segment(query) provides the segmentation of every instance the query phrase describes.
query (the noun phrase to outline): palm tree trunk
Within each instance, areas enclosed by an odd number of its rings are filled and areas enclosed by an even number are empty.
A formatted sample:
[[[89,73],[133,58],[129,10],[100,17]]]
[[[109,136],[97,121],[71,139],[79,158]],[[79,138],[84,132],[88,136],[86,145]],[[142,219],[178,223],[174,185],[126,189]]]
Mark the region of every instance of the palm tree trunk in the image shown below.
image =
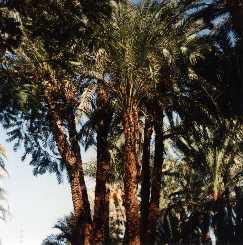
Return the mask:
[[[138,174],[138,165],[136,149],[136,136],[137,132],[136,131],[138,127],[138,123],[137,108],[128,108],[123,114],[122,120],[125,138],[124,161],[124,168],[125,172],[124,181],[124,193],[125,191],[124,199],[124,203],[126,214],[126,224],[127,244],[132,245],[140,245],[140,236],[139,213],[139,209],[137,196]]]
[[[90,220],[88,220],[87,215],[88,217],[87,213],[83,207],[85,206],[82,196],[82,188],[80,184],[80,173],[79,168],[72,168],[68,167],[68,173],[70,181],[72,199],[74,208],[74,215],[76,219],[76,221],[77,227],[76,227],[74,236],[72,240],[73,240],[73,244],[71,245],[90,244],[89,233],[90,235]]]
[[[97,169],[96,176],[95,199],[94,213],[93,226],[93,240],[94,244],[99,245],[109,244],[109,196],[108,181],[110,162],[110,158],[108,140],[108,136],[111,120],[111,112],[109,106],[108,97],[104,89],[99,88],[98,93],[97,105],[98,107],[97,144]]]
[[[144,136],[143,151],[142,162],[141,183],[141,241],[142,243],[146,243],[145,238],[146,230],[147,230],[149,209],[150,193],[151,184],[150,163],[150,146],[153,129],[153,125],[152,118],[149,114],[145,119]]]
[[[48,113],[52,119],[52,125],[55,137],[55,140],[61,156],[64,161],[67,168],[67,172],[70,180],[71,191],[74,210],[74,214],[76,218],[78,223],[86,224],[89,223],[91,217],[89,209],[84,208],[89,206],[88,200],[86,199],[84,193],[88,191],[86,191],[86,187],[84,181],[81,183],[82,176],[80,174],[81,159],[77,159],[74,153],[70,148],[65,135],[59,128],[58,121],[55,120],[56,116],[55,117],[56,112],[52,111]],[[76,241],[74,245],[78,245],[81,244],[81,234],[77,234],[74,240]],[[86,225],[84,225],[85,228],[82,230],[87,230]],[[82,235],[87,232],[82,231]]]
[[[85,185],[82,167],[82,161],[80,152],[80,148],[77,139],[77,133],[76,131],[74,114],[72,112],[69,118],[69,135],[70,143],[68,142],[66,133],[64,130],[64,126],[63,124],[64,118],[60,116],[60,111],[58,106],[55,101],[56,93],[58,91],[58,87],[56,82],[54,79],[53,83],[46,82],[44,87],[45,95],[48,107],[48,113],[50,120],[53,135],[59,152],[66,166],[70,182],[72,198],[74,209],[74,214],[77,220],[84,224],[82,231],[77,233],[74,239],[75,243],[72,245],[89,244],[88,240],[85,236],[83,242],[82,240],[81,233],[87,235],[87,229],[88,231],[90,226],[91,220],[91,215],[87,193],[86,185]]]
[[[90,244],[91,236],[92,221],[91,214],[90,203],[89,203],[87,190],[85,182],[83,169],[81,155],[81,151],[79,143],[77,139],[77,134],[74,111],[73,113],[72,109],[68,110],[68,127],[69,137],[71,145],[71,149],[77,160],[76,164],[78,168],[79,174],[79,181],[80,189],[82,200],[82,208],[83,210],[80,216],[80,220],[82,228],[82,234],[83,243],[84,245],[88,245]],[[72,181],[71,183],[71,188],[72,186]]]
[[[163,140],[164,142],[163,129],[163,112],[160,110],[156,112],[156,113],[154,121],[155,139],[155,150],[154,165],[152,174],[152,178],[151,197],[149,207],[149,218],[148,240],[149,244],[153,244],[154,242],[155,235],[156,229],[156,223],[159,213],[160,195],[161,189],[162,167],[164,159],[164,147]]]

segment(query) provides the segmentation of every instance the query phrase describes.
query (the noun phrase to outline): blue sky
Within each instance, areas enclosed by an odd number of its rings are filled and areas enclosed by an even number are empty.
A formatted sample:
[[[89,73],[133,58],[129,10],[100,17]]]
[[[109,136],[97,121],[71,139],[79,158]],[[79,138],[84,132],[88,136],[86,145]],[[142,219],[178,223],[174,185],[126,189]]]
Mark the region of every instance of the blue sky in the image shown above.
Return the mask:
[[[43,239],[48,235],[55,232],[55,231],[52,227],[58,219],[72,211],[72,204],[69,186],[65,180],[63,184],[58,184],[55,175],[51,175],[47,174],[42,176],[35,177],[32,173],[32,167],[28,165],[28,160],[21,162],[21,149],[17,152],[13,152],[11,143],[7,143],[5,131],[0,126],[0,144],[2,144],[6,147],[8,158],[6,162],[6,166],[10,176],[4,180],[4,186],[7,191],[7,197],[10,209],[11,215],[6,223],[0,222],[0,237],[2,240],[2,245],[40,245]],[[96,158],[94,152],[85,153],[84,161]],[[88,183],[89,187],[91,185],[89,181]]]

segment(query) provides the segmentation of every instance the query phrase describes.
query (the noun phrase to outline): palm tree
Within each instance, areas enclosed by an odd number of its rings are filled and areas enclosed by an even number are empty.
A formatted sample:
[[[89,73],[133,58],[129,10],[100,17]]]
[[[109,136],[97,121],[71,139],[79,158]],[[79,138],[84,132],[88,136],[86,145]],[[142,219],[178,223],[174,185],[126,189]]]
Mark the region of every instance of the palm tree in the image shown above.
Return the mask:
[[[153,80],[152,76],[157,74],[150,74],[147,63],[149,55],[152,55],[152,50],[149,54],[151,37],[147,36],[145,30],[149,29],[148,22],[151,26],[154,24],[152,20],[153,15],[150,16],[145,14],[145,9],[140,9],[128,4],[119,4],[113,17],[112,23],[108,25],[108,37],[110,41],[103,49],[105,53],[104,58],[104,72],[108,74],[110,82],[107,86],[111,88],[112,93],[117,97],[117,102],[120,108],[125,139],[124,152],[124,178],[125,196],[124,203],[126,211],[126,215],[127,223],[126,223],[128,242],[130,244],[140,244],[140,234],[139,209],[137,197],[137,189],[139,172],[137,151],[136,147],[138,138],[138,117],[140,100],[145,92],[145,88],[148,89],[152,84]],[[151,64],[152,68],[152,72],[156,72],[156,68],[155,64]]]
[[[111,124],[112,114],[108,95],[104,89],[100,86],[97,92],[97,155],[97,162],[96,181],[95,196],[94,217],[93,222],[94,226],[93,235],[94,244],[105,244],[109,243],[109,189],[108,189],[110,169],[110,158],[109,145],[108,138]]]
[[[53,228],[60,230],[58,234],[52,234],[47,237],[42,243],[42,245],[70,245],[75,244],[75,240],[73,239],[75,236],[75,231],[76,233],[78,228],[79,229],[78,225],[79,226],[76,222],[75,216],[71,215],[73,214],[70,215],[58,220],[56,224],[55,224]]]
[[[21,25],[23,33],[22,45],[14,55],[5,56],[1,68],[1,76],[6,83],[15,81],[23,99],[21,103],[13,97],[11,105],[7,105],[2,111],[1,119],[5,127],[13,129],[9,132],[10,140],[16,140],[15,149],[23,142],[26,151],[23,157],[31,153],[33,160],[30,164],[34,165],[34,174],[42,174],[47,171],[56,172],[59,180],[65,165],[70,182],[75,216],[80,219],[84,225],[82,232],[87,233],[87,237],[82,236],[88,244],[91,221],[91,216],[86,186],[84,180],[79,142],[75,116],[76,111],[80,104],[79,99],[83,84],[79,81],[80,77],[71,73],[70,57],[74,58],[77,51],[77,43],[83,43],[84,37],[91,34],[98,23],[110,13],[109,1],[103,1],[102,4],[97,4],[92,1],[88,1],[80,3],[76,1],[37,1],[26,3],[24,8],[20,1],[5,1],[6,7],[18,11],[22,21]],[[80,243],[80,238],[76,237],[75,245]],[[45,8],[45,15],[41,13]],[[12,113],[7,113],[8,109]]]
[[[181,157],[191,170],[191,179],[187,184],[187,189],[186,194],[191,197],[191,201],[198,203],[204,202],[208,199],[214,199],[215,201],[221,198],[226,188],[231,187],[238,181],[241,176],[242,167],[239,164],[242,154],[241,148],[242,142],[242,125],[241,120],[233,118],[225,118],[219,115],[212,115],[205,107],[201,112],[197,111],[197,117],[193,121],[192,117],[177,121],[179,134],[174,139],[175,146],[178,152],[181,152]],[[193,111],[191,107],[191,113]]]
[[[83,125],[80,132],[80,136],[83,140],[83,144],[86,150],[91,146],[96,146],[97,158],[95,169],[92,164],[85,169],[85,173],[92,177],[96,180],[93,224],[93,243],[98,244],[104,244],[109,243],[109,190],[108,186],[110,182],[110,178],[112,175],[110,167],[111,167],[111,159],[110,155],[111,147],[110,141],[112,128],[111,127],[111,123],[113,116],[113,112],[109,97],[109,95],[98,82],[98,86],[95,86],[94,95],[90,101],[90,105],[84,110],[86,121]]]
[[[143,143],[142,164],[141,162],[142,167],[141,172],[141,205],[140,203],[141,209],[140,207],[141,213],[141,239],[144,240],[146,235],[148,223],[147,223],[149,212],[150,193],[151,183],[151,166],[150,162],[151,152],[151,141],[153,130],[153,119],[149,110],[146,114],[145,116],[144,135]]]
[[[186,29],[184,23],[174,25],[171,19],[166,18],[174,9],[171,5],[161,6],[152,1],[144,1],[139,6],[128,3],[120,3],[115,7],[111,21],[107,23],[103,34],[105,42],[100,44],[100,48],[96,54],[95,65],[92,62],[92,68],[86,68],[86,73],[103,82],[104,88],[108,90],[113,95],[120,110],[125,139],[124,154],[124,170],[125,197],[124,202],[126,209],[128,237],[128,242],[132,244],[137,244],[140,242],[139,227],[139,212],[137,196],[137,189],[139,170],[137,151],[138,129],[139,110],[143,99],[148,95],[153,94],[157,85],[161,79],[161,67],[168,64],[173,65],[173,55],[181,52],[181,46],[186,44],[188,45],[193,38],[187,39],[185,32]],[[189,55],[193,60],[194,54],[190,53]],[[81,69],[84,73],[85,67],[81,65]],[[171,28],[169,34],[167,28]],[[163,80],[167,82],[167,77]]]
[[[89,204],[82,167],[82,162],[75,119],[75,110],[78,106],[77,88],[64,74],[57,76],[58,72],[54,69],[50,63],[43,61],[49,59],[47,54],[40,41],[32,41],[26,36],[20,49],[16,51],[16,59],[9,58],[5,60],[6,67],[2,68],[2,74],[6,74],[13,80],[20,81],[18,86],[22,88],[26,86],[27,91],[22,92],[25,96],[25,100],[22,100],[22,104],[14,108],[13,112],[8,114],[12,119],[5,121],[6,117],[3,117],[5,128],[13,128],[9,133],[11,140],[16,140],[15,149],[23,142],[26,151],[24,157],[28,154],[32,154],[32,161],[30,164],[35,165],[34,174],[43,173],[47,170],[59,174],[65,165],[70,182],[75,216],[82,220],[83,227],[90,226],[91,222],[91,216]],[[79,236],[75,244],[78,244]],[[34,108],[29,105],[34,105]]]
[[[149,205],[149,213],[147,221],[148,223],[147,236],[146,240],[152,242],[154,241],[155,229],[158,213],[160,206],[161,187],[162,181],[162,168],[164,160],[164,121],[163,110],[160,105],[155,105],[154,112],[154,124],[153,122],[154,127],[155,141],[154,145],[155,149],[154,150],[154,161],[152,173],[151,188],[151,195]]]
[[[228,69],[221,69],[222,74],[229,87],[223,95],[225,97],[225,101],[231,100],[235,109],[234,114],[242,113],[243,108],[242,106],[241,99],[243,91],[241,80],[243,67],[242,58],[241,60],[243,47],[243,31],[241,23],[243,22],[243,7],[242,0],[235,0],[237,1],[229,0],[224,1],[222,0],[212,1],[190,0],[181,1],[184,5],[190,17],[201,21],[202,29],[207,30],[203,35],[213,36],[219,48],[215,53],[221,53],[221,58],[214,62],[213,68],[210,72],[206,71],[209,75],[215,73],[215,66],[217,66],[217,70],[224,66]],[[214,58],[212,57],[208,59]]]

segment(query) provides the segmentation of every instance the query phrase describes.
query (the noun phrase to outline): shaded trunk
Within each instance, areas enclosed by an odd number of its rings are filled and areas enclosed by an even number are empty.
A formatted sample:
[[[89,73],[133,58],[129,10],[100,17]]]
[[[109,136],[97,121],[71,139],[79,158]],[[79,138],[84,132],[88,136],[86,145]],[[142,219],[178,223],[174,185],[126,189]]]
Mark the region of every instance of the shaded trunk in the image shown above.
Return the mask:
[[[79,224],[82,223],[82,229],[78,229],[73,240],[75,241],[73,245],[89,244],[87,239],[84,236],[89,228],[91,221],[91,216],[87,194],[87,190],[85,185],[82,167],[82,161],[81,157],[79,144],[77,140],[77,135],[74,115],[71,110],[68,120],[69,128],[69,142],[68,137],[64,129],[64,115],[60,116],[60,110],[61,111],[56,102],[57,93],[60,92],[56,81],[53,81],[53,83],[46,82],[44,87],[45,95],[48,106],[48,113],[50,120],[53,135],[59,152],[66,166],[68,175],[70,180],[71,191],[74,210],[74,214]]]
[[[77,164],[79,167],[79,177],[81,190],[84,201],[85,218],[87,223],[91,224],[92,221],[91,216],[90,204],[89,203],[86,185],[85,182],[83,168],[81,154],[81,150],[80,145],[78,139],[78,133],[76,128],[75,109],[76,105],[77,107],[76,94],[76,90],[72,83],[66,83],[62,88],[63,94],[65,98],[66,118],[67,123],[68,127],[68,133],[69,137],[70,147],[77,160]]]
[[[81,217],[82,215],[82,206],[84,205],[82,200],[81,199],[81,193],[80,180],[80,176],[79,169],[76,165],[75,167],[68,167],[68,172],[70,180],[71,192],[73,204],[74,210],[74,215],[77,217]]]
[[[96,176],[95,199],[94,211],[93,228],[93,243],[99,245],[109,244],[109,196],[108,181],[110,162],[110,158],[108,140],[108,136],[111,120],[111,112],[109,106],[108,97],[105,91],[100,88],[98,92],[98,96],[97,103],[98,109],[97,142],[97,169]]]
[[[136,137],[137,133],[136,131],[138,127],[138,117],[136,108],[126,108],[128,109],[124,112],[122,120],[125,138],[124,161],[125,174],[124,178],[124,193],[125,191],[124,199],[124,203],[126,215],[126,226],[127,244],[132,245],[136,245],[140,244],[140,236],[139,213],[139,209],[137,196],[138,174],[138,164],[136,150]]]
[[[150,165],[150,146],[153,129],[153,126],[152,117],[148,115],[145,119],[144,135],[143,152],[142,161],[141,182],[141,220],[140,225],[141,223],[141,240],[143,244],[145,241],[145,236],[147,228],[148,222],[149,207],[150,195],[151,182]]]
[[[91,224],[90,217],[83,207],[86,207],[85,202],[81,199],[85,199],[82,195],[82,191],[83,187],[80,183],[80,173],[79,168],[68,167],[68,173],[70,181],[72,200],[74,208],[74,213],[76,221],[76,226],[73,232],[74,232],[73,236],[73,241],[72,245],[76,245],[85,244],[89,245],[90,243],[90,238]]]
[[[76,164],[78,168],[79,174],[79,181],[82,200],[83,204],[82,209],[83,210],[80,217],[80,224],[82,228],[81,235],[83,242],[84,245],[88,245],[90,244],[91,236],[91,230],[92,222],[90,204],[88,199],[88,195],[84,177],[83,166],[82,167],[81,151],[80,146],[78,140],[75,119],[74,112],[70,109],[68,112],[68,124],[69,140],[71,144],[71,148],[76,158]]]
[[[155,142],[155,148],[154,165],[152,175],[151,197],[149,207],[149,226],[147,238],[150,245],[154,243],[155,234],[156,230],[156,223],[159,213],[160,195],[161,189],[162,169],[164,158],[164,147],[163,140],[164,142],[163,131],[163,111],[159,110],[160,111],[156,111],[156,114],[154,120]]]

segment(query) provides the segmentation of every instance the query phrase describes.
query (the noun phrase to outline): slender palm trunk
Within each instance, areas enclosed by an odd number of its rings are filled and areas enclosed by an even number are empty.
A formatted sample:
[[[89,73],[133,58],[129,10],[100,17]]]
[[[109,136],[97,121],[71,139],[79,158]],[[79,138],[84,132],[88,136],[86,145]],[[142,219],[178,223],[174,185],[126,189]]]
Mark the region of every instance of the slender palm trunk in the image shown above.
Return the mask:
[[[89,244],[90,244],[90,240],[89,236],[91,227],[90,226],[90,220],[87,214],[84,209],[85,203],[82,199],[86,199],[82,197],[82,187],[80,184],[80,173],[79,168],[69,167],[68,168],[68,173],[70,181],[72,199],[74,208],[74,213],[76,220],[76,224],[75,231],[73,235],[73,241],[72,245]]]
[[[150,146],[153,129],[153,126],[152,117],[148,115],[145,119],[144,136],[143,151],[142,162],[141,183],[141,241],[142,243],[146,243],[145,238],[148,222],[149,207],[150,195],[151,182],[150,165]]]
[[[72,198],[74,210],[74,214],[78,222],[83,224],[82,229],[78,229],[77,234],[75,234],[74,243],[73,245],[89,244],[87,237],[87,231],[90,226],[91,220],[91,216],[87,194],[87,190],[85,185],[82,167],[82,162],[79,145],[77,139],[77,133],[76,131],[74,114],[72,112],[69,116],[69,142],[66,133],[64,130],[63,119],[60,115],[60,109],[56,103],[55,99],[58,88],[57,83],[54,79],[53,83],[45,82],[45,95],[48,107],[48,112],[51,124],[52,130],[53,135],[59,152],[66,166],[70,182]]]
[[[138,174],[138,165],[136,149],[136,136],[137,132],[136,131],[138,127],[138,123],[137,108],[128,108],[123,114],[123,119],[122,119],[125,138],[124,161],[125,174],[124,185],[124,189],[125,193],[124,198],[124,203],[126,214],[126,224],[127,244],[132,245],[140,245],[140,236],[139,213],[139,209],[137,196]]]
[[[149,207],[149,218],[148,240],[149,244],[153,244],[154,242],[156,227],[156,223],[159,213],[160,195],[161,189],[162,167],[164,159],[164,148],[163,139],[164,141],[163,132],[163,112],[161,111],[157,111],[155,117],[154,121],[155,141],[155,148],[154,165],[152,175],[151,197]]]
[[[82,206],[83,211],[80,217],[80,222],[82,226],[82,231],[81,236],[83,240],[83,244],[85,245],[89,245],[90,244],[91,236],[92,221],[91,214],[90,203],[89,203],[87,190],[85,182],[83,169],[81,155],[81,151],[79,143],[77,139],[77,133],[74,112],[70,109],[68,112],[68,127],[69,137],[71,145],[71,149],[77,160],[76,164],[78,168],[79,174],[79,182],[82,200],[83,203]]]
[[[98,92],[98,97],[97,101],[98,111],[97,140],[97,169],[96,176],[95,199],[94,213],[93,226],[93,243],[97,245],[104,245],[109,243],[109,196],[108,181],[110,162],[110,158],[108,141],[108,137],[109,129],[111,121],[111,112],[109,106],[108,97],[105,91],[100,88]]]
[[[74,153],[70,148],[68,142],[64,133],[60,130],[58,130],[59,126],[56,120],[55,121],[56,115],[55,117],[56,112],[52,111],[48,113],[52,119],[52,125],[55,137],[55,140],[61,156],[66,164],[68,176],[69,176],[71,189],[72,198],[74,210],[74,214],[76,218],[78,224],[80,223],[85,224],[87,221],[87,216],[91,216],[86,212],[90,211],[85,209],[85,202],[87,202],[83,193],[86,188],[84,184],[81,184],[80,179],[81,179],[80,172],[80,163],[81,159],[77,159]],[[72,239],[76,242],[72,245],[80,245],[85,232],[83,230],[75,234],[75,239]]]

